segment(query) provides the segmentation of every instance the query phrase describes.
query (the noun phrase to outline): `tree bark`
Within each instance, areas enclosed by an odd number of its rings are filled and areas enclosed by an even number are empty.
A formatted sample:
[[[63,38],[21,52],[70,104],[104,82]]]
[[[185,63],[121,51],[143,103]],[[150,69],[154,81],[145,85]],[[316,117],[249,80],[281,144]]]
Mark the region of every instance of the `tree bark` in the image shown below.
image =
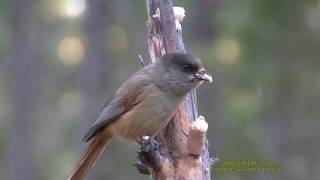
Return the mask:
[[[191,155],[187,150],[187,141],[191,123],[197,119],[198,115],[196,96],[196,92],[195,90],[189,93],[184,103],[179,108],[173,118],[164,130],[156,138],[162,145],[160,150],[163,157],[159,166],[151,163],[151,167],[153,167],[152,175],[154,179],[184,179],[189,180],[194,179],[201,180],[199,179],[210,180],[210,170],[211,160],[208,151],[208,144],[207,140],[204,150],[200,156]],[[186,52],[183,42],[182,36],[182,32],[176,30],[172,0],[146,0],[147,6],[148,19],[147,23],[149,52],[152,62],[154,62],[160,58],[164,54],[169,53]]]

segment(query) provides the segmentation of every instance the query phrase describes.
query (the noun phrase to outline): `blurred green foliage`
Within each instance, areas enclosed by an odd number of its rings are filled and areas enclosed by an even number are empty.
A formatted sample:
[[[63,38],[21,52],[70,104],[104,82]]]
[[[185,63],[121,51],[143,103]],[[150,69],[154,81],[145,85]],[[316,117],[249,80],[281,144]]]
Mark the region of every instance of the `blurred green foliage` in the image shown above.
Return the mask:
[[[186,9],[186,17],[183,23],[184,40],[188,51],[200,57],[209,71],[215,76],[213,85],[203,85],[198,92],[199,111],[206,117],[209,124],[208,137],[211,145],[210,150],[212,156],[217,156],[220,160],[215,166],[222,166],[225,160],[270,160],[275,164],[285,168],[285,172],[279,174],[265,173],[222,173],[212,174],[212,178],[224,180],[265,179],[297,180],[302,179],[319,179],[320,159],[319,125],[320,111],[320,60],[320,0],[280,0],[276,1],[264,0],[246,0],[242,1],[226,0],[175,1],[174,3]],[[88,40],[84,31],[88,7],[78,13],[79,6],[67,5],[73,0],[46,1],[34,0],[35,29],[40,40],[37,45],[40,55],[39,67],[40,75],[35,118],[32,122],[34,129],[30,146],[34,150],[37,175],[36,179],[64,179],[72,168],[84,147],[80,142],[83,131],[94,118],[99,109],[107,99],[128,76],[139,68],[136,62],[137,55],[141,54],[147,59],[146,26],[145,1],[108,1],[108,12],[106,18],[106,31],[104,35],[105,47],[101,47],[106,52],[105,79],[101,79],[101,86],[98,93],[93,92],[85,93],[84,87],[89,83],[80,78],[86,70],[83,64],[87,62],[86,56]],[[13,4],[8,0],[0,1],[0,179],[10,179],[8,163],[9,155],[7,146],[10,142],[9,132],[13,130],[11,115],[15,110],[12,104],[12,79],[9,67],[11,47],[12,27],[11,8]],[[137,145],[123,140],[115,140],[104,154],[104,158],[96,164],[95,171],[105,173],[105,179],[148,179],[150,177],[139,175],[133,166],[136,159]],[[94,105],[97,109],[88,116],[93,119],[83,120],[87,96],[95,97]]]

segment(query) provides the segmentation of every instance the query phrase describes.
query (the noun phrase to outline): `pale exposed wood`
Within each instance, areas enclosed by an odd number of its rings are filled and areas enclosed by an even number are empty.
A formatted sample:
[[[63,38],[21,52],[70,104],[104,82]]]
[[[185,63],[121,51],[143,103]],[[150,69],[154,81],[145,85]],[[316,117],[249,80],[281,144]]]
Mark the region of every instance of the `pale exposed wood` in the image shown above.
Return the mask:
[[[208,125],[203,116],[199,116],[196,120],[197,121],[193,121],[191,125],[189,135],[187,141],[187,149],[189,153],[198,156],[200,156],[205,146],[206,138],[206,134],[208,127]]]

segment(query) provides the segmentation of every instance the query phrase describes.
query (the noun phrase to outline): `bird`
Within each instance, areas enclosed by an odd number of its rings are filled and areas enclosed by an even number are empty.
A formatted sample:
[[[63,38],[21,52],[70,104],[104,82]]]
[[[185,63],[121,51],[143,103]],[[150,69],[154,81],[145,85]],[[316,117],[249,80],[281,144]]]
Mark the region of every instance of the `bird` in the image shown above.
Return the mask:
[[[188,93],[199,86],[205,81],[212,82],[212,77],[205,69],[202,64],[200,59],[188,53],[171,53],[163,55],[157,62],[148,64],[132,75],[124,82],[105,106],[103,107],[96,120],[91,126],[83,138],[83,142],[91,142],[88,147],[81,160],[77,163],[68,180],[81,180],[85,178],[89,171],[95,164],[98,159],[103,152],[110,141],[114,137],[122,137],[134,141],[140,141],[145,136],[153,137],[166,126],[179,106],[183,101]]]

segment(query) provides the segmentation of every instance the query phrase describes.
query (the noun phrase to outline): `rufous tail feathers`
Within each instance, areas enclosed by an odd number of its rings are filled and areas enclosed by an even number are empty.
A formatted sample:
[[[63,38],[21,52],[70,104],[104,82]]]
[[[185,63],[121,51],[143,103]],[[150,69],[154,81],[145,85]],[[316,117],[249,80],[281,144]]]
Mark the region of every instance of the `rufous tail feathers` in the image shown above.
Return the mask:
[[[94,138],[92,142],[89,146],[86,152],[82,158],[77,164],[68,179],[69,180],[84,180],[86,176],[89,171],[95,164],[97,160],[100,156],[110,141],[112,137],[112,135],[110,135],[106,136],[101,134],[97,134]]]

